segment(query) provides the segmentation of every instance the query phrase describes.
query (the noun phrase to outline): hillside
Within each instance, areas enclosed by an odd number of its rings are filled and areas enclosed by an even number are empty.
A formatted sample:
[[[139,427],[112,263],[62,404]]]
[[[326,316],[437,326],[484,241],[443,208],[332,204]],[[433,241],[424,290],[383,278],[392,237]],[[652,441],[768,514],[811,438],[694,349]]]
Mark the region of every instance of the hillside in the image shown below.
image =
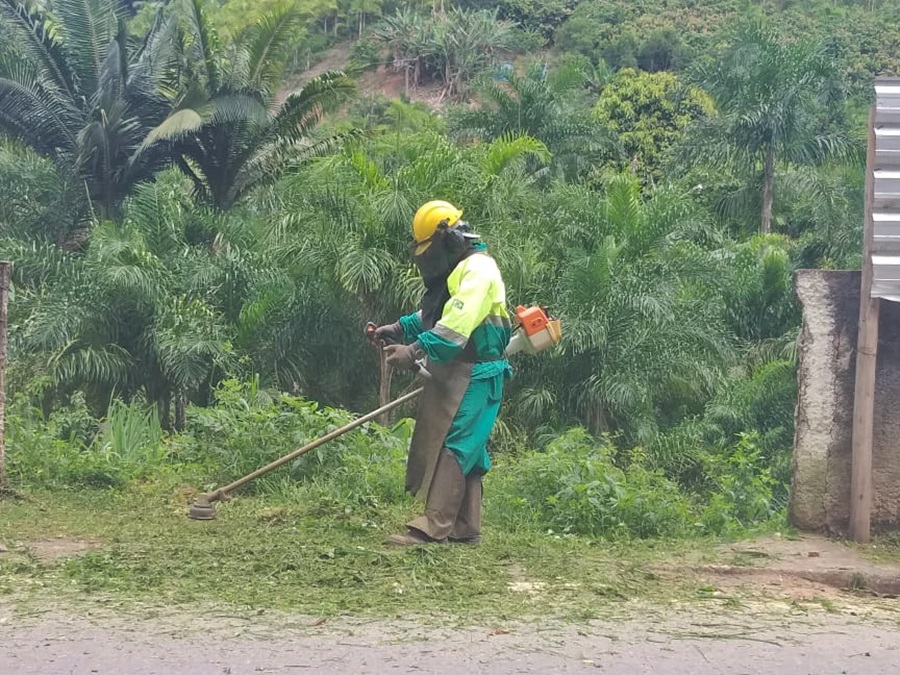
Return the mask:
[[[812,0],[808,2],[727,0],[506,0],[496,5],[498,19],[507,20],[531,36],[520,41],[519,55],[555,60],[579,56],[614,70],[632,67],[652,72],[662,70],[684,73],[709,58],[721,44],[723,31],[742,18],[754,15],[769,17],[789,39],[821,42],[844,69],[851,92],[858,96],[866,96],[873,75],[900,75],[900,4],[881,0]],[[410,11],[411,3],[383,4],[362,23],[367,27],[360,31],[359,14],[342,15],[339,9],[313,20],[304,48],[320,65],[312,70],[319,73],[325,67],[369,66],[377,72],[360,76],[360,91],[365,95],[378,93],[392,98],[404,90],[402,72],[381,66],[391,63],[387,49],[371,47],[372,29],[397,13]],[[427,87],[418,92],[414,86],[410,97],[435,103],[439,97]],[[460,8],[495,7],[489,3],[461,2]],[[355,45],[364,56],[361,60],[352,58]],[[316,53],[315,45],[337,45]],[[226,14],[231,3],[224,4]]]

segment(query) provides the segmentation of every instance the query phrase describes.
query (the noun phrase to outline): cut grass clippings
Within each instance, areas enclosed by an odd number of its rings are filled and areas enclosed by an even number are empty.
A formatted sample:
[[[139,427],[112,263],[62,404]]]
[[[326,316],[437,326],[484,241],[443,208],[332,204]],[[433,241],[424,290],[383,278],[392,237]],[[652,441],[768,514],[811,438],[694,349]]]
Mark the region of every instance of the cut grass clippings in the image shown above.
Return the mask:
[[[29,494],[26,500],[0,504],[0,542],[8,551],[0,554],[0,592],[38,600],[47,597],[81,599],[102,598],[168,605],[223,603],[243,607],[289,611],[325,617],[346,614],[391,617],[418,616],[461,621],[545,617],[579,620],[594,618],[625,600],[652,597],[659,603],[693,591],[689,581],[662,580],[649,571],[657,563],[697,542],[651,542],[606,543],[550,534],[504,533],[487,527],[482,546],[435,546],[393,550],[384,544],[385,535],[399,528],[410,513],[398,506],[359,512],[305,501],[303,489],[274,501],[248,495],[218,506],[215,521],[195,522],[185,516],[187,500],[183,494],[151,485],[120,491],[90,491]],[[42,557],[28,543],[61,538],[92,543],[71,556]]]

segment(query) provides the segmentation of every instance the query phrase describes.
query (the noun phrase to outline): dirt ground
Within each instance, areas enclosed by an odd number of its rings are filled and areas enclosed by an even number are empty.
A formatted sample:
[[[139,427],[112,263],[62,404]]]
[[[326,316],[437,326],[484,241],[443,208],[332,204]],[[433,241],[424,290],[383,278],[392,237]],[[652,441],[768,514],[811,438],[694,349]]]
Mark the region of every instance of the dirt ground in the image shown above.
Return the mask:
[[[848,589],[872,596],[889,598],[900,595],[900,564],[894,563],[895,555],[891,555],[889,561],[878,561],[879,553],[877,545],[864,549],[841,541],[813,535],[805,535],[800,537],[788,538],[774,536],[720,547],[717,564],[691,564],[687,562],[688,567],[721,588],[748,587],[757,593],[766,590],[797,598],[805,598],[811,591],[819,595],[832,596]]]
[[[406,78],[403,72],[399,72],[380,64],[375,70],[355,74],[358,94],[363,97],[381,95],[391,99],[407,95],[411,101],[425,103],[433,109],[440,110],[446,102],[442,85],[432,82],[417,87],[411,86],[407,93]],[[283,101],[291,91],[298,89],[311,79],[331,70],[347,70],[350,59],[350,51],[348,45],[340,44],[328,50],[308,69],[289,78],[278,97],[279,102]]]
[[[501,625],[441,626],[434,616],[423,622],[345,617],[330,619],[262,611],[242,612],[233,608],[117,607],[113,599],[90,598],[76,605],[48,602],[19,604],[14,596],[0,596],[0,675],[113,674],[231,675],[263,673],[416,673],[452,674],[575,673],[705,675],[795,674],[800,675],[871,675],[900,673],[900,613],[893,589],[900,588],[900,566],[871,560],[878,553],[818,537],[770,538],[721,547],[714,565],[688,560],[659,571],[666,574],[697,574],[707,583],[709,598],[664,607],[645,600],[619,603],[604,608],[603,619],[573,625],[539,620]],[[80,555],[94,546],[92,542],[59,538],[30,542],[29,549],[43,558]]]

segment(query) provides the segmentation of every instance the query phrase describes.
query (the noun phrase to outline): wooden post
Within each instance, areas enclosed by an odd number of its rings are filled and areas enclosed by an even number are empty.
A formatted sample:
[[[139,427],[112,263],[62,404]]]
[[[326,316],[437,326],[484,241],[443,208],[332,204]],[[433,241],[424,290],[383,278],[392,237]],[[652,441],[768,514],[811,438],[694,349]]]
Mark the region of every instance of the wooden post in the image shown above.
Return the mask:
[[[873,217],[875,153],[875,107],[870,108],[866,170],[863,256],[860,295],[852,444],[851,490],[849,534],[854,541],[865,544],[870,540],[871,528],[871,511],[873,500],[873,478],[872,471],[874,407],[880,299],[871,297],[873,278],[872,254],[874,234]]]
[[[379,362],[380,368],[379,391],[379,407],[384,407],[391,401],[391,385],[393,370],[392,366],[386,364],[386,356],[383,350],[379,347]],[[386,411],[382,416],[377,419],[377,423],[385,427],[390,426],[391,420],[391,411]]]
[[[10,285],[12,263],[8,261],[0,261],[0,495],[8,491],[8,477],[6,472],[5,453],[5,378],[7,358],[8,297]]]

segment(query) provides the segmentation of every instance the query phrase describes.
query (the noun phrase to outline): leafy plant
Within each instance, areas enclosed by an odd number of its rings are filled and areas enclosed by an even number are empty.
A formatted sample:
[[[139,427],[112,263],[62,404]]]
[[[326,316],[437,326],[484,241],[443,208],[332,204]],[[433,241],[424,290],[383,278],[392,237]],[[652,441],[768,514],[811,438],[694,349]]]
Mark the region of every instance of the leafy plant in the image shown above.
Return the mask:
[[[230,482],[348,423],[351,418],[345,411],[321,408],[316,403],[282,394],[271,397],[254,383],[248,384],[231,379],[223,381],[216,391],[216,406],[192,411],[186,432],[173,440],[173,454],[181,462],[207,467],[208,479],[217,484]],[[273,474],[262,483],[282,483],[287,475],[292,480],[330,477],[340,482],[356,482],[351,492],[368,493],[374,488],[376,493],[397,496],[397,487],[382,478],[374,478],[382,462],[387,461],[390,467],[398,467],[396,449],[405,449],[388,435],[370,425],[341,437],[297,459],[278,473]],[[371,462],[372,480],[352,474]],[[397,479],[402,492],[402,480],[388,469],[388,478]]]
[[[630,69],[622,69],[604,88],[594,109],[594,113],[598,121],[617,135],[623,147],[625,161],[621,168],[628,167],[645,181],[664,182],[664,165],[668,162],[670,152],[694,123],[715,113],[712,100],[699,88],[682,83],[676,75],[664,72],[643,73]]]
[[[153,128],[171,111],[172,103],[164,92],[171,89],[175,54],[171,43],[172,22],[159,17],[138,48],[132,48],[127,37],[120,5],[112,0],[57,0],[45,8],[23,4],[16,0],[0,1],[0,19],[11,37],[0,49],[0,130],[53,161],[67,180],[84,183],[88,196],[103,216],[112,217],[132,187],[151,178],[168,160],[166,149],[160,146],[138,153]]]
[[[520,454],[515,461],[499,468],[487,492],[489,499],[488,507],[491,518],[508,527],[536,527],[562,533],[608,538],[663,536],[675,537],[690,532],[692,504],[659,473],[634,465],[624,470],[615,465],[615,448],[607,442],[594,442],[581,430],[571,430],[549,444],[545,451]]]
[[[727,532],[742,531],[750,526],[765,522],[775,515],[778,505],[773,498],[773,489],[776,484],[771,472],[755,443],[756,439],[753,434],[741,434],[731,453],[724,457],[713,459],[710,473],[716,477],[717,485],[706,511],[704,519],[708,528],[715,532]]]
[[[584,175],[603,158],[616,155],[616,140],[605,126],[596,124],[586,112],[583,97],[587,74],[575,64],[550,71],[546,62],[535,62],[530,65],[523,75],[510,72],[489,80],[480,88],[484,101],[478,109],[462,108],[450,112],[449,122],[451,129],[464,138],[491,140],[516,135],[527,135],[544,143],[552,155],[551,167],[556,175],[574,179]]]
[[[111,461],[121,466],[130,467],[130,475],[136,475],[141,471],[153,472],[165,459],[165,449],[163,445],[163,433],[155,408],[144,406],[138,403],[126,404],[115,398],[108,408],[106,417],[100,424],[96,445],[97,451],[110,457]]]
[[[177,166],[193,181],[197,195],[219,209],[227,209],[259,186],[269,184],[290,169],[333,148],[339,141],[338,137],[312,138],[311,133],[324,114],[354,90],[352,82],[341,72],[327,72],[308,82],[299,90],[279,100],[278,87],[304,16],[297,6],[284,4],[238,34],[233,43],[220,44],[202,0],[187,0],[185,45],[189,66],[184,75],[184,88],[171,114],[149,133],[144,149],[153,148],[161,142],[173,143]]]
[[[516,51],[518,38],[512,23],[499,19],[497,9],[470,10],[455,8],[426,17],[413,9],[401,8],[393,15],[386,16],[380,25],[373,28],[372,35],[391,50],[395,69],[406,71],[406,93],[411,85],[415,88],[425,77],[435,79],[444,85],[444,95],[455,99],[464,95],[470,82],[490,65],[499,51]]]
[[[710,162],[721,167],[734,166],[750,174],[759,174],[761,182],[761,208],[760,233],[769,233],[772,228],[776,165],[779,161],[800,164],[816,163],[831,157],[843,158],[852,156],[855,150],[853,143],[844,131],[829,124],[832,111],[840,110],[842,94],[839,75],[834,61],[823,46],[807,42],[799,43],[787,42],[765,21],[751,20],[740,23],[729,35],[730,44],[716,59],[697,67],[695,78],[711,95],[720,114],[707,119],[694,130],[693,140],[683,147],[682,162]]]

